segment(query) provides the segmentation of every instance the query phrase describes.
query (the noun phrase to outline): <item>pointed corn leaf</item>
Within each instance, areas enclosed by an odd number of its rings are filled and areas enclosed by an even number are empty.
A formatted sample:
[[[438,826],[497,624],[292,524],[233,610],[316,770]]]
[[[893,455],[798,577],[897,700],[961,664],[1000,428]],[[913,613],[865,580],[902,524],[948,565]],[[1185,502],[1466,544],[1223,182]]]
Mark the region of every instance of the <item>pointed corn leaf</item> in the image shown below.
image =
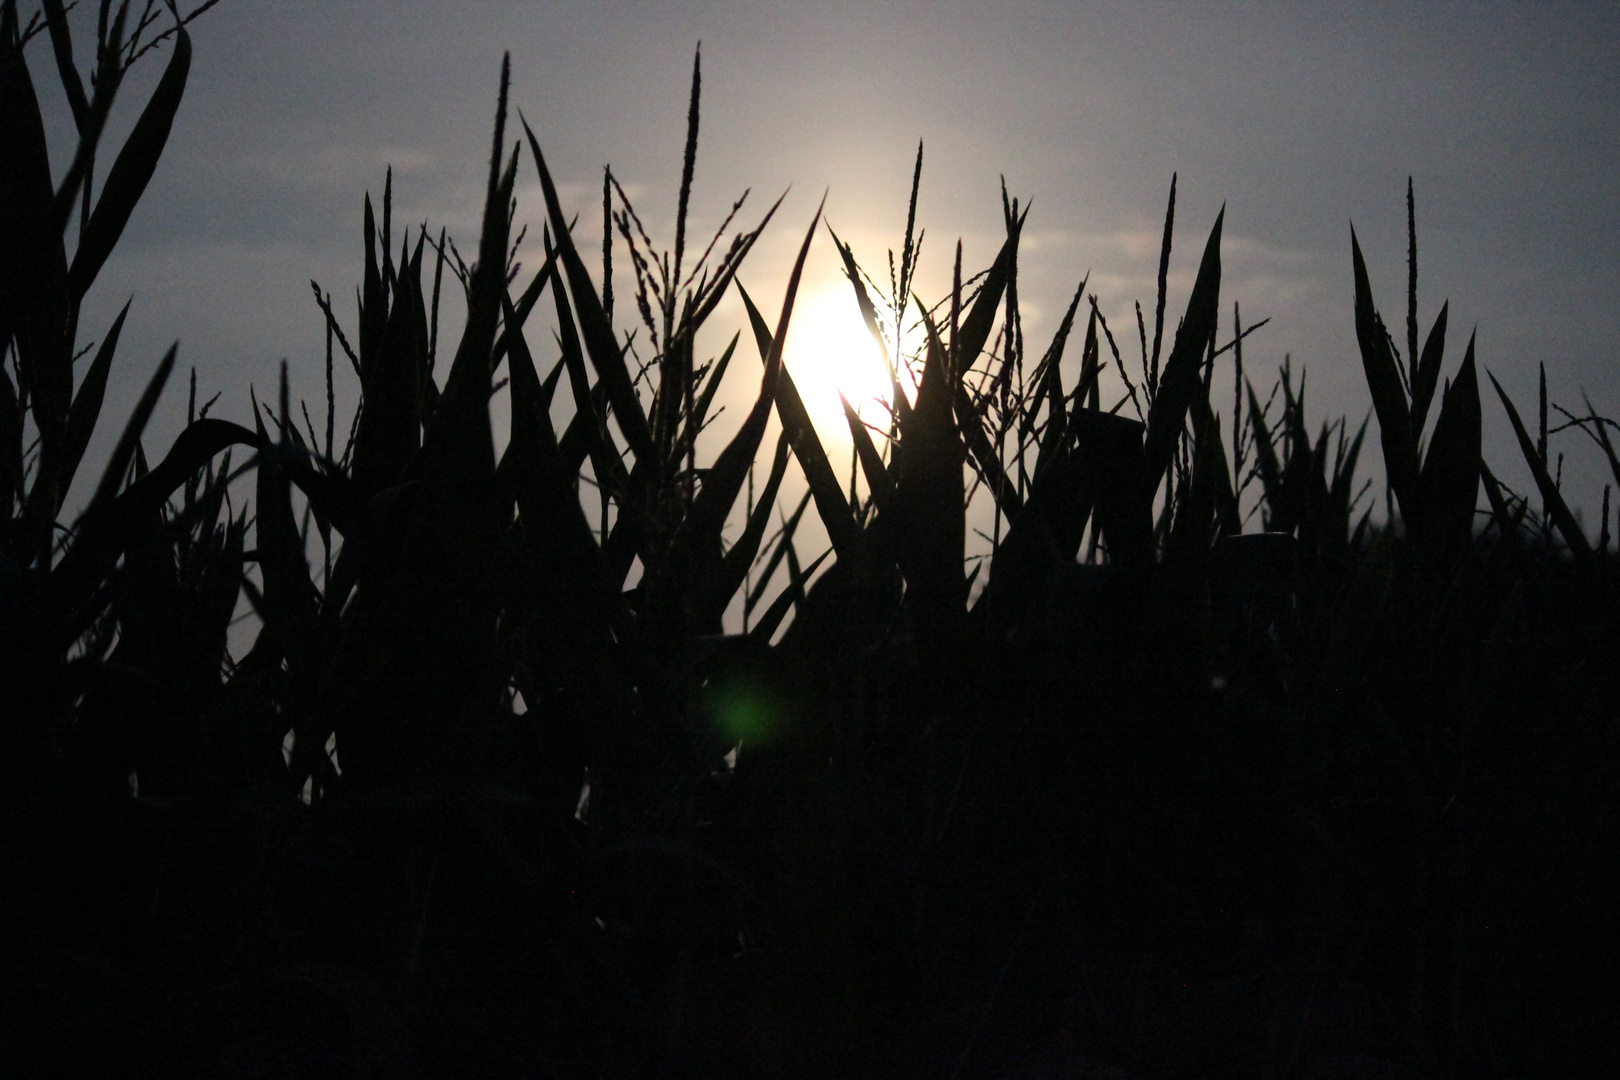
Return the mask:
[[[630,490],[630,475],[616,446],[605,435],[601,398],[610,390],[605,380],[599,383],[600,395],[591,387],[579,336],[576,331],[573,308],[566,292],[559,284],[552,291],[558,324],[558,334],[575,404],[578,438],[584,441],[587,455],[592,462],[599,482],[626,497],[619,499],[621,508],[633,507],[632,513],[638,513],[643,500]],[[558,257],[547,241],[548,264]],[[571,427],[565,438],[575,430]]]
[[[1548,470],[1545,459],[1539,454],[1515,407],[1494,375],[1489,375],[1518,438],[1522,452],[1531,470],[1549,513],[1579,563],[1590,566],[1595,560],[1590,544],[1562,496]]]
[[[1449,306],[1449,301],[1442,308],[1426,339],[1412,379],[1412,395],[1410,427],[1415,438],[1421,439],[1427,416],[1442,366]]]
[[[856,557],[860,534],[851,509],[803,404],[790,371],[782,365],[776,395],[776,405],[784,430],[792,441],[794,452],[806,476],[820,516],[841,560],[852,560]],[[739,282],[737,287],[744,301],[762,360],[768,359],[772,350],[779,347],[763,317]]]
[[[1406,397],[1390,346],[1387,332],[1374,304],[1363,257],[1352,228],[1352,254],[1355,295],[1355,326],[1366,378],[1380,425],[1380,434],[1387,476],[1404,515],[1410,517],[1421,512],[1413,502],[1418,473],[1415,447]]]
[[[65,496],[88,445],[101,410],[111,363],[129,307],[127,301],[100,346],[81,382],[72,404],[64,434],[59,467],[59,491]]]
[[[786,471],[791,444],[784,433],[779,438],[768,479],[740,538],[726,553],[713,581],[706,587],[706,594],[700,606],[703,621],[718,622],[733,596],[746,580],[748,570],[757,555]]]
[[[897,412],[902,414],[909,411],[909,402],[905,396],[878,322],[876,310],[867,291],[851,248],[834,233],[829,223],[827,228],[841,257],[846,278],[851,284],[864,322],[880,356],[891,384],[892,401]]]
[[[792,269],[783,302],[778,325],[765,358],[765,369],[756,402],[736,434],[708,471],[682,530],[691,544],[712,544],[717,550],[721,531],[756,455],[781,383],[782,355],[805,260],[820,217],[819,207]]]
[[[1074,398],[1077,405],[1083,402],[1090,410],[1097,411],[1100,407],[1100,344],[1098,340],[1096,310],[1092,310],[1083,346],[1081,375],[1074,392]]]
[[[70,32],[62,0],[43,0],[42,6],[51,38],[59,75],[78,129],[82,132],[88,120],[90,108],[79,73],[73,59]]]
[[[1151,502],[1169,466],[1186,421],[1187,411],[1199,389],[1205,351],[1216,326],[1221,276],[1220,242],[1224,218],[1224,206],[1210,233],[1184,317],[1165,365],[1149,412],[1144,450],[1145,475],[1144,496]]]
[[[1188,488],[1178,505],[1165,545],[1165,563],[1197,567],[1206,559],[1213,539],[1213,528],[1219,514],[1223,531],[1233,535],[1231,526],[1237,519],[1235,498],[1223,512],[1220,486],[1227,481],[1226,461],[1218,424],[1209,405],[1206,386],[1201,385],[1191,408],[1195,436],[1192,474]]]
[[[764,569],[757,577],[757,582],[745,602],[745,613],[751,613],[762,598],[773,576],[785,557],[801,520],[812,499],[812,493],[807,491],[794,511],[785,521]]]
[[[592,611],[600,621],[606,614],[599,602],[608,594],[600,554],[574,488],[574,475],[562,462],[547,409],[547,390],[538,379],[523,333],[516,326],[516,314],[508,300],[506,308],[512,402],[512,434],[507,456],[512,462],[512,480],[526,535],[541,571],[542,581],[553,601],[566,600],[570,615],[579,618]]]
[[[832,551],[824,552],[807,567],[800,569],[796,556],[789,547],[788,555],[791,571],[791,580],[749,632],[749,637],[758,643],[768,644],[790,609],[802,604],[805,599],[806,584]]]
[[[399,481],[420,447],[422,418],[422,379],[426,371],[428,340],[418,318],[420,305],[416,284],[406,272],[396,278],[391,304],[378,334],[369,347],[362,337],[362,362],[364,404],[354,445],[352,475],[365,489],[374,493]],[[377,299],[377,313],[385,313],[380,292]],[[362,335],[372,313],[368,311],[362,319]]]
[[[723,380],[740,338],[740,330],[733,337],[704,380],[704,386],[695,403],[693,415],[689,422],[691,439],[695,440],[705,423],[714,398]]]
[[[1256,466],[1262,481],[1263,494],[1267,505],[1267,531],[1292,532],[1297,525],[1297,519],[1290,504],[1283,480],[1283,470],[1276,452],[1275,440],[1267,424],[1264,411],[1257,398],[1251,382],[1246,385],[1250,408],[1250,425],[1252,430],[1256,455]]]
[[[261,453],[255,479],[255,521],[257,558],[263,577],[261,613],[269,639],[267,643],[278,656],[288,655],[304,632],[315,623],[319,598],[311,579],[291,499],[291,486],[283,462],[291,446],[284,432],[279,453]],[[268,442],[261,425],[257,435]],[[281,374],[285,386],[285,365]]]
[[[1349,447],[1340,461],[1336,462],[1335,470],[1330,487],[1330,502],[1334,518],[1343,530],[1348,528],[1354,476],[1367,428],[1368,419],[1364,419]]]
[[[887,507],[894,491],[894,484],[865,424],[847,398],[840,391],[840,397],[851,434],[852,443],[857,454],[873,500],[880,513]]]
[[[373,207],[368,191],[364,198],[363,225],[365,244],[365,263],[360,297],[359,330],[360,371],[363,382],[369,382],[372,378],[388,315],[385,287],[376,254],[377,232]]]
[[[1437,554],[1451,554],[1466,550],[1471,537],[1479,486],[1479,463],[1481,455],[1481,411],[1474,357],[1474,339],[1471,335],[1462,365],[1445,394],[1420,477],[1424,518],[1420,538]]]
[[[1210,485],[1222,535],[1237,535],[1241,533],[1241,516],[1224,450],[1219,438],[1219,422],[1214,413],[1208,397],[1208,385],[1201,385],[1200,392],[1193,398],[1192,415],[1197,451],[1195,469],[1208,469],[1208,476],[1203,479]],[[1201,479],[1195,474],[1195,488]]]
[[[955,365],[960,369],[951,374],[957,379],[972,365],[987,342],[1009,281],[1016,269],[1017,251],[1022,221],[1009,221],[1008,235],[981,287],[977,298],[960,328],[959,334],[953,341]]]
[[[83,297],[115,245],[153,173],[164,148],[185,88],[193,51],[187,30],[179,27],[166,71],[109,171],[96,206],[83,231],[69,274],[69,288],[75,303]]]
[[[110,458],[97,489],[85,511],[86,516],[98,509],[111,503],[116,496],[138,447],[142,435],[174,365],[178,343],[169,348],[136,405]]]
[[[904,452],[888,519],[906,586],[907,604],[914,610],[919,633],[950,634],[967,609],[964,564],[965,513],[963,483],[964,445],[951,404],[960,385],[959,375],[951,370],[949,355],[923,305],[918,301],[928,336],[928,349],[922,383],[913,409],[901,434]]]
[[[524,120],[523,125],[534,158],[558,251],[578,313],[585,346],[599,377],[605,385],[618,424],[638,461],[656,456],[651,431],[597,292],[573,243],[554,185],[535,136]]]

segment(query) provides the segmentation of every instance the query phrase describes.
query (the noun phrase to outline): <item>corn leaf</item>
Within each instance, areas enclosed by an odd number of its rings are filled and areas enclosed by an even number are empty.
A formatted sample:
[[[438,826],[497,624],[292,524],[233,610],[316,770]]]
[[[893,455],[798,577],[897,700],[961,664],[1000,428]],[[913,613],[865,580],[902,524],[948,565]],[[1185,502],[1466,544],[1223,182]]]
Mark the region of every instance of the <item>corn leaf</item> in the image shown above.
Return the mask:
[[[83,230],[68,277],[69,290],[75,303],[82,299],[119,238],[154,171],[165,146],[185,88],[192,54],[190,37],[182,27],[177,31],[168,67],[108,173],[99,199]]]
[[[894,484],[865,424],[847,398],[840,391],[840,398],[851,434],[851,439],[869,487],[873,501],[880,513],[887,507],[894,491]]]
[[[918,301],[928,338],[924,373],[915,404],[900,435],[904,452],[889,517],[900,567],[906,581],[908,606],[913,609],[919,629],[928,634],[949,633],[965,611],[964,545],[965,515],[963,484],[964,444],[951,406],[961,380],[924,306]],[[967,340],[968,328],[964,326],[961,340]]]
[[[1548,470],[1546,461],[1538,451],[1511,400],[1494,376],[1488,373],[1517,436],[1523,454],[1530,468],[1551,517],[1579,563],[1590,566],[1595,560],[1590,544],[1562,496]]]
[[[1144,451],[1144,497],[1151,502],[1170,464],[1183,431],[1188,410],[1199,389],[1205,350],[1215,330],[1221,277],[1220,243],[1224,217],[1224,206],[1210,233],[1184,317],[1165,365],[1149,410]]]
[[[1422,512],[1414,503],[1418,472],[1415,446],[1405,393],[1389,342],[1389,337],[1373,301],[1364,261],[1355,233],[1352,228],[1352,254],[1355,296],[1355,326],[1366,378],[1380,425],[1380,434],[1387,476],[1404,515],[1409,518]]]
[[[800,397],[790,371],[783,365],[781,369],[776,394],[776,407],[784,429],[793,444],[793,449],[810,485],[810,492],[840,560],[856,558],[860,534],[851,509]],[[762,360],[767,360],[773,348],[780,347],[762,316],[739,281],[737,287],[746,307]]]
[[[1462,365],[1446,391],[1420,477],[1421,496],[1424,518],[1419,522],[1421,538],[1435,554],[1451,554],[1466,550],[1470,538],[1478,494],[1481,441],[1481,411],[1474,357],[1474,339],[1471,335]]]
[[[791,444],[784,433],[779,437],[768,479],[738,541],[727,551],[713,580],[708,584],[699,606],[701,619],[710,622],[718,622],[736,591],[746,580],[748,570],[757,555],[786,470]]]
[[[1442,307],[1426,339],[1412,379],[1412,395],[1410,428],[1415,438],[1421,439],[1429,409],[1442,365],[1449,306],[1449,301]]]
[[[98,349],[80,384],[71,406],[60,452],[58,482],[59,490],[64,497],[81,462],[100,414],[111,363],[129,307],[126,302]]]
[[[638,461],[655,456],[652,433],[598,294],[574,245],[550,174],[533,132],[523,119],[523,124],[539,176],[556,245],[578,313],[585,346],[599,377],[605,384],[616,420]]]

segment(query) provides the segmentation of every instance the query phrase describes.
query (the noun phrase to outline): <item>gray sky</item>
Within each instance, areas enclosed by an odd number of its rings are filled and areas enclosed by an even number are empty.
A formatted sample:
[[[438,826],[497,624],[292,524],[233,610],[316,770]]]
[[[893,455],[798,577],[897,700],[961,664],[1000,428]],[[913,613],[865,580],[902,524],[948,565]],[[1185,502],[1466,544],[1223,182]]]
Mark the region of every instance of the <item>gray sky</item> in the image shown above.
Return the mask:
[[[661,243],[671,238],[693,48],[703,41],[703,128],[693,200],[695,234],[712,228],[745,186],[756,216],[790,183],[793,189],[742,279],[774,314],[793,252],[824,190],[829,220],[876,275],[900,240],[916,140],[927,144],[919,216],[928,233],[920,285],[925,296],[943,291],[958,236],[970,269],[982,269],[1000,242],[999,178],[1032,204],[1019,277],[1031,352],[1043,348],[1068,297],[1087,270],[1128,362],[1136,351],[1132,300],[1151,310],[1158,238],[1171,171],[1181,174],[1169,323],[1173,327],[1209,226],[1226,203],[1223,341],[1237,299],[1248,323],[1270,316],[1245,356],[1258,385],[1287,351],[1309,371],[1311,422],[1368,410],[1351,319],[1349,223],[1356,223],[1385,319],[1404,342],[1405,177],[1416,178],[1422,330],[1450,298],[1449,375],[1476,325],[1480,360],[1533,413],[1536,362],[1547,362],[1553,400],[1576,406],[1583,385],[1601,411],[1620,414],[1620,159],[1620,7],[1606,4],[1257,4],[413,3],[228,0],[193,25],[195,56],[187,94],[158,174],[88,302],[81,337],[99,337],[124,299],[135,296],[108,407],[118,421],[167,344],[176,338],[204,393],[224,392],[215,414],[246,420],[248,383],[272,392],[278,359],[290,358],[296,395],[319,401],[323,331],[307,282],[319,278],[351,325],[361,265],[361,196],[395,166],[396,221],[445,226],[472,248],[502,51],[513,54],[514,93],[584,229],[600,230],[600,168],[610,162]],[[1586,441],[1566,435],[1566,483],[1594,529],[1604,472]],[[29,48],[61,173],[72,150],[47,43]],[[1487,457],[1521,486],[1526,474],[1486,383]],[[149,57],[133,74],[112,132],[120,140],[166,61]],[[808,274],[807,297],[838,288],[831,243],[821,235]],[[539,225],[543,213],[525,150],[518,219]],[[165,445],[185,398],[171,390],[154,446]],[[738,304],[714,317],[727,336],[743,324]],[[757,368],[749,357],[735,388],[750,395]]]

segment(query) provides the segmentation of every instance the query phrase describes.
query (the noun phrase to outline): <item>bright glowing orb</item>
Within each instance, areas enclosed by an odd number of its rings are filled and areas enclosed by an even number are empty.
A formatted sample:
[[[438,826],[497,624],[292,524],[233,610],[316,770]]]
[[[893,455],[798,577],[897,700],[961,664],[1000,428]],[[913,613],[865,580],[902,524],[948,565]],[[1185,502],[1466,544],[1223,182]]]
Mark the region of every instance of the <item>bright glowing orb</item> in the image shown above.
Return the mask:
[[[822,442],[847,447],[851,439],[839,396],[840,390],[866,423],[880,430],[888,429],[891,386],[882,355],[862,319],[855,296],[847,283],[802,296],[794,307],[785,350],[786,363]]]

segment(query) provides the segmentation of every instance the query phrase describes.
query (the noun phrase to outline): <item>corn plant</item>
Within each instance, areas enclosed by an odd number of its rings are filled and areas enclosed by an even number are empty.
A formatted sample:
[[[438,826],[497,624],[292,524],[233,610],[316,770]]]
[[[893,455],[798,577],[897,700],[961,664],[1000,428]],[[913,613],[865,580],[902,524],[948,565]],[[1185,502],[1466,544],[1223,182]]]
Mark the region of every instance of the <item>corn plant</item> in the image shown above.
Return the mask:
[[[20,27],[15,3],[0,5],[0,63],[4,69],[5,155],[4,291],[0,309],[0,341],[13,367],[0,375],[0,494],[8,510],[2,539],[9,617],[3,651],[20,736],[7,742],[15,767],[37,774],[62,734],[70,703],[86,691],[111,639],[91,632],[109,602],[108,576],[176,491],[187,485],[218,452],[235,443],[256,444],[252,433],[225,421],[197,416],[159,464],[147,471],[139,440],[176,359],[171,348],[138,402],[88,503],[71,529],[57,523],[97,422],[128,306],[108,329],[75,388],[73,374],[81,302],[109,257],[156,167],[184,92],[192,51],[184,21],[174,12],[175,26],[154,35],[152,5],[136,17],[129,3],[101,5],[90,94],[86,95],[62,4],[51,0],[28,27]],[[60,183],[51,179],[39,107],[23,55],[24,45],[42,28],[47,31],[80,139],[71,165]],[[101,135],[125,72],[140,56],[166,40],[171,53],[165,72],[96,194],[92,186]],[[220,503],[213,495],[198,502],[194,484],[187,488],[186,526],[212,536]],[[65,232],[77,209],[77,243],[69,260]],[[228,609],[235,601],[220,595],[213,603]],[[207,489],[217,493],[219,478],[212,474]],[[233,541],[214,555],[227,560]]]

